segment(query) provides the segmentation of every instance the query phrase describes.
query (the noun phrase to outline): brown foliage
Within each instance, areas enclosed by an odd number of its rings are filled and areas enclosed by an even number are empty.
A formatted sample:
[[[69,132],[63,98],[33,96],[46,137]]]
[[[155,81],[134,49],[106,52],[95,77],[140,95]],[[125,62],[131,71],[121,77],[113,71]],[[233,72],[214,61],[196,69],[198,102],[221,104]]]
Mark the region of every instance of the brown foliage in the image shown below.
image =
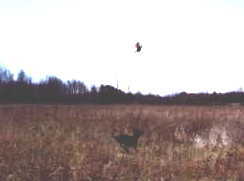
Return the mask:
[[[84,106],[70,106],[28,105],[8,105],[0,107],[0,180],[47,181],[89,181],[94,180],[104,181],[167,180],[234,180],[239,181],[243,180],[244,156],[244,149],[242,144],[244,109],[240,107],[198,107],[164,106],[121,105],[99,106],[88,105]],[[138,148],[127,154],[112,137],[113,134],[119,135],[123,134],[132,135],[135,128],[145,132],[138,141]],[[198,145],[197,139],[210,144]],[[226,134],[221,133],[226,130]]]

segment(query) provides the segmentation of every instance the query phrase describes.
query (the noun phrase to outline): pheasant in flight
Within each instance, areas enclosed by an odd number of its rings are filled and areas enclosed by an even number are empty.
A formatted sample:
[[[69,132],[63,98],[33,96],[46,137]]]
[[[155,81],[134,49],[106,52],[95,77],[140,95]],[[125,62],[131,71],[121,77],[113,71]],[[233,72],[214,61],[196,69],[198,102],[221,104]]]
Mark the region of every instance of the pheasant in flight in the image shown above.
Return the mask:
[[[138,41],[135,46],[136,48],[136,52],[140,52],[142,48],[142,46]]]

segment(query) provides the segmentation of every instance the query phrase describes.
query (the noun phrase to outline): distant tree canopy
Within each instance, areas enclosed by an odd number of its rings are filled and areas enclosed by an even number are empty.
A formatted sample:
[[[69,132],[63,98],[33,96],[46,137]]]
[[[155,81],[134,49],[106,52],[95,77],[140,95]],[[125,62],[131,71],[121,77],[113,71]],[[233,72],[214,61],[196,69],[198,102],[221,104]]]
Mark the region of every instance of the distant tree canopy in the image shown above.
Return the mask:
[[[219,105],[233,103],[237,103],[244,104],[244,92],[240,91],[221,94],[215,93],[211,94],[205,93],[193,94],[189,94],[185,92],[169,96],[163,97],[156,95],[144,95],[140,93],[133,94],[131,93],[126,93],[109,85],[102,85],[99,87],[92,86],[90,90],[83,82],[75,80],[64,82],[60,79],[54,76],[50,76],[38,83],[33,83],[31,78],[22,70],[18,73],[16,80],[14,80],[14,75],[8,70],[0,66],[0,103],[28,103],[67,104],[87,104],[85,103],[94,104],[130,104],[134,103],[145,104],[173,104],[196,105]]]
[[[17,82],[24,83],[31,83],[31,78],[28,77],[23,70],[21,70],[18,75],[17,80]]]
[[[10,71],[0,66],[0,83],[6,83],[12,81],[13,81],[13,74],[10,73]]]

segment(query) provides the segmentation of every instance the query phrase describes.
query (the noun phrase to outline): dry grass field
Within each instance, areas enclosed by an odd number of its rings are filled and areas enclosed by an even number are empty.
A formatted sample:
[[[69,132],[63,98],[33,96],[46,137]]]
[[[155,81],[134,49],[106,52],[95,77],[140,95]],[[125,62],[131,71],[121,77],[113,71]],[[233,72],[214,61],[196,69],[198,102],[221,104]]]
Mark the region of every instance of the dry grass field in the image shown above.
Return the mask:
[[[106,106],[90,105],[73,106],[49,105],[1,105],[0,110],[0,181],[7,181],[196,181],[244,181],[244,107],[238,106],[201,106],[197,107],[191,106],[160,106],[138,105],[110,105]],[[142,130],[144,134],[139,138],[137,150],[131,149],[129,154],[125,152],[111,135],[127,134],[131,136],[133,128]]]

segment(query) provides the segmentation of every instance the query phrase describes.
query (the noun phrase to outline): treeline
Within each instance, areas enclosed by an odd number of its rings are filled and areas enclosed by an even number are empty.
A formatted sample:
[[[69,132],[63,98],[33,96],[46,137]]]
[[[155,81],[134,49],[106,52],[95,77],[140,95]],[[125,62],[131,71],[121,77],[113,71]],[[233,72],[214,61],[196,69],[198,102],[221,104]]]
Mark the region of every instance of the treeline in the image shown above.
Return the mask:
[[[95,104],[127,104],[131,103],[150,104],[158,104],[162,102],[161,97],[152,95],[143,95],[139,93],[135,94],[130,93],[126,93],[109,85],[102,85],[99,87],[92,86],[89,90],[83,82],[75,80],[64,82],[60,79],[54,76],[50,76],[43,80],[37,83],[33,83],[31,77],[28,77],[23,70],[19,72],[16,79],[14,79],[14,75],[8,70],[0,67],[0,103],[16,103],[53,104]]]
[[[14,75],[7,69],[0,67],[0,103],[22,103],[45,104],[131,104],[135,103],[140,104],[155,104],[178,105],[176,104],[185,105],[211,105],[236,104],[244,104],[244,92],[240,91],[239,92],[219,93],[208,94],[208,93],[189,94],[185,92],[173,95],[162,97],[155,95],[144,95],[140,93],[133,94],[131,93],[126,93],[109,85],[102,85],[99,87],[94,86],[89,89],[83,82],[75,80],[64,82],[60,79],[54,76],[50,76],[43,80],[37,83],[33,83],[31,77],[27,76],[23,70],[19,72],[16,79],[14,79]]]
[[[184,92],[170,96],[164,97],[163,99],[163,103],[167,104],[193,105],[240,105],[244,104],[244,92],[237,91],[235,92],[221,93],[217,93],[215,92],[211,94],[207,93],[187,94],[189,93]]]

